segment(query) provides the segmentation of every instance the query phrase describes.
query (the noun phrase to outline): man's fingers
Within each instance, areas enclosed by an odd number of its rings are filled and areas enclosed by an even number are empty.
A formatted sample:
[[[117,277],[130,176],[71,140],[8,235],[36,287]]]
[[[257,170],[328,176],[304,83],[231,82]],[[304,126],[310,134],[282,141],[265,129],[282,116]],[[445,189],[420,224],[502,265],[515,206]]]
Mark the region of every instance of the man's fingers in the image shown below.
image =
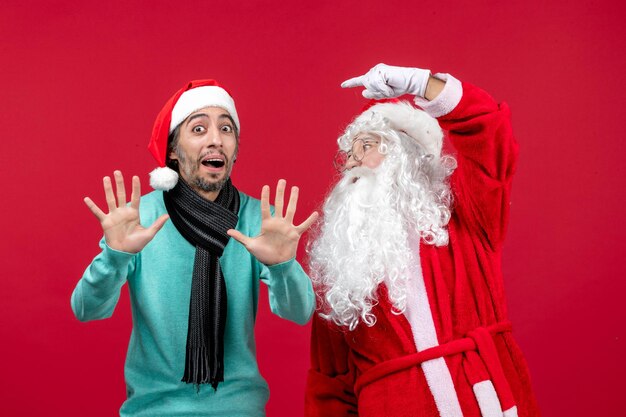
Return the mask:
[[[263,220],[271,217],[270,206],[269,201],[270,193],[270,189],[268,185],[264,185],[262,189],[261,200],[261,217]]]
[[[291,223],[292,223],[294,218],[297,206],[298,199],[299,193],[299,188],[295,186],[291,188],[291,189],[289,202],[287,208],[285,215],[285,219]]]
[[[89,209],[99,221],[102,221],[106,215],[89,197],[85,197],[84,200],[85,203]]]
[[[229,229],[227,232],[228,235],[236,240],[246,247],[248,243],[251,239],[249,237],[234,229]]]
[[[117,197],[117,207],[124,207],[126,204],[126,195],[124,181],[122,173],[119,170],[114,171],[114,176],[116,185]]]
[[[363,86],[363,81],[364,75],[356,77],[347,80],[341,83],[341,87],[344,88],[351,88],[361,86]]]
[[[149,229],[153,237],[160,229],[161,229],[169,218],[169,214],[165,214],[161,216],[149,227]]]
[[[306,220],[296,227],[296,229],[300,234],[304,233],[307,229],[309,229],[312,224],[318,219],[319,215],[317,212],[313,212]]]
[[[133,176],[132,179],[132,186],[131,203],[131,207],[135,209],[139,209],[140,199],[141,194],[140,181],[138,176]]]
[[[280,179],[277,185],[275,199],[275,217],[280,218],[284,217],[283,216],[284,195],[284,191],[286,186],[286,182],[284,179]]]
[[[110,212],[116,209],[117,208],[115,196],[114,196],[112,184],[111,179],[109,176],[107,176],[103,178],[103,183],[107,205]]]

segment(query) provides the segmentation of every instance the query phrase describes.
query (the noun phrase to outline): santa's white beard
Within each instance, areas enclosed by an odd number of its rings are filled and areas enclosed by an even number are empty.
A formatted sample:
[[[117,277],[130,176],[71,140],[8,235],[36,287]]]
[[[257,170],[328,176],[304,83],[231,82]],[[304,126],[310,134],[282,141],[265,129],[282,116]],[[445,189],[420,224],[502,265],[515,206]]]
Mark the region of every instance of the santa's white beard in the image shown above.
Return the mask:
[[[375,170],[359,167],[354,168],[345,174],[329,195],[324,206],[324,217],[317,237],[309,247],[311,278],[323,295],[325,304],[321,309],[324,315],[338,324],[354,329],[361,320],[370,327],[377,320],[370,310],[377,301],[377,288],[382,282],[386,284],[395,311],[401,314],[406,308],[406,280],[408,268],[417,261],[409,247],[409,234],[412,224],[397,208],[393,174],[384,163]]]

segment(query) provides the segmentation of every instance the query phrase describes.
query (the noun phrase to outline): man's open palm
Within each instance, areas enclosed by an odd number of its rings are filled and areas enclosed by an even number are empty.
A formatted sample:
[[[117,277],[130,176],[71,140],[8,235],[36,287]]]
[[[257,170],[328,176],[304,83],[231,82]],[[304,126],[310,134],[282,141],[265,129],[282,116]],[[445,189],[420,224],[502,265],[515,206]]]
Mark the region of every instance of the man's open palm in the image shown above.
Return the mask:
[[[304,222],[296,226],[293,222],[296,211],[299,191],[298,187],[292,187],[288,205],[286,211],[283,216],[284,196],[286,181],[281,179],[278,183],[276,191],[274,216],[271,215],[269,202],[270,194],[270,189],[267,184],[262,188],[261,203],[261,212],[262,222],[260,234],[253,238],[249,237],[234,229],[228,231],[229,235],[244,245],[249,252],[265,265],[273,265],[287,261],[295,257],[299,240],[302,234],[314,223],[318,216],[318,212],[313,212]]]
[[[142,250],[153,238],[170,216],[166,215],[160,216],[149,228],[144,228],[140,223],[139,209],[140,199],[140,181],[137,176],[133,176],[132,181],[131,205],[127,205],[123,176],[119,170],[114,172],[117,196],[114,194],[111,180],[108,176],[103,179],[105,195],[109,213],[105,214],[89,197],[85,197],[84,202],[100,222],[102,227],[107,245],[113,249],[125,252],[136,253]]]

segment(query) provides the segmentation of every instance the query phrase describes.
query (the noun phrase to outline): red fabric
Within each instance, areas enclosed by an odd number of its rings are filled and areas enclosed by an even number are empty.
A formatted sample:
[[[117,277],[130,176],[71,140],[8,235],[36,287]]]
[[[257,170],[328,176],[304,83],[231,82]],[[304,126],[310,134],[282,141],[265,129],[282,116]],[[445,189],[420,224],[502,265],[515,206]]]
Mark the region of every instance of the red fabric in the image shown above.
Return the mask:
[[[397,98],[393,98],[389,99],[370,99],[361,109],[361,113],[365,112],[367,110],[375,105],[379,104],[388,103],[398,103],[401,101]]]
[[[499,360],[498,353],[491,336],[483,327],[470,332],[470,335],[476,342],[480,358],[483,360],[485,367],[489,374],[491,380],[497,393],[502,409],[507,410],[516,405],[509,385]]]
[[[489,374],[483,362],[477,352],[473,351],[467,351],[465,355],[463,362],[463,368],[465,372],[465,375],[469,382],[472,386],[480,382],[490,379]]]
[[[449,226],[450,242],[445,248],[421,244],[420,255],[426,288],[439,343],[444,344],[463,337],[475,329],[507,321],[501,264],[501,252],[507,224],[512,178],[519,148],[512,135],[509,110],[506,104],[498,104],[485,92],[469,84],[463,84],[463,97],[455,109],[438,120],[455,148],[458,166],[451,180],[455,201]],[[357,415],[362,417],[377,416],[439,416],[438,412],[421,368],[417,366],[391,375],[364,387],[357,397],[354,393],[354,383],[361,374],[376,364],[416,352],[410,326],[404,315],[393,315],[385,286],[379,287],[379,304],[372,309],[378,320],[372,328],[361,324],[352,332],[340,329],[315,315],[313,320],[311,362],[306,391],[305,414],[309,417]],[[494,335],[493,344],[505,381],[509,386],[520,417],[539,416],[525,360],[510,332]],[[469,372],[476,377],[488,371],[482,367],[473,371],[464,352],[445,357],[465,417],[480,417],[480,411],[472,389],[472,382],[465,373]]]
[[[433,359],[458,354],[464,352],[472,357],[478,358],[480,365],[476,362],[467,365],[466,373],[472,373],[468,378],[473,386],[477,382],[489,379],[489,374],[482,362],[489,363],[491,367],[496,367],[499,361],[496,353],[494,357],[495,350],[485,349],[481,351],[480,347],[485,345],[485,339],[481,337],[481,341],[474,337],[465,337],[411,354],[382,362],[371,367],[361,374],[356,380],[354,386],[354,393],[358,396],[363,387],[393,373],[401,371]],[[491,339],[490,332],[496,334],[511,330],[511,324],[507,322],[484,328],[476,329],[469,334],[485,334]],[[480,352],[479,356],[476,351]]]

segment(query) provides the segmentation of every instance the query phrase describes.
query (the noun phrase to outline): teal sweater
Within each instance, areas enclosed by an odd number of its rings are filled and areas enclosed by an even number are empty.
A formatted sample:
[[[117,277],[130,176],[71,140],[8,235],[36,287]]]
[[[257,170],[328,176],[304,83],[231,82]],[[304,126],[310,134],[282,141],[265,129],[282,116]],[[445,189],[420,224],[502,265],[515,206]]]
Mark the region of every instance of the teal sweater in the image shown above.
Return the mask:
[[[220,260],[227,288],[228,306],[225,335],[224,380],[215,392],[209,385],[202,386],[198,393],[193,385],[180,382],[183,377],[191,281],[195,248],[183,238],[169,220],[151,242],[140,253],[132,254],[113,250],[101,241],[102,252],[92,261],[73,292],[71,302],[74,313],[79,320],[86,321],[111,317],[118,300],[122,286],[128,282],[132,309],[133,325],[125,366],[127,397],[120,410],[121,416],[223,416],[232,417],[264,416],[264,408],[269,396],[269,388],[259,372],[256,360],[254,329],[259,289],[259,279],[268,286],[271,311],[281,317],[303,325],[308,321],[316,307],[310,280],[297,262],[293,260],[269,267],[262,264],[234,239],[230,240]],[[236,229],[249,236],[257,236],[261,227],[260,202],[240,192],[241,202]],[[166,211],[161,190],[142,197],[140,208],[141,221],[144,226],[150,225]]]

